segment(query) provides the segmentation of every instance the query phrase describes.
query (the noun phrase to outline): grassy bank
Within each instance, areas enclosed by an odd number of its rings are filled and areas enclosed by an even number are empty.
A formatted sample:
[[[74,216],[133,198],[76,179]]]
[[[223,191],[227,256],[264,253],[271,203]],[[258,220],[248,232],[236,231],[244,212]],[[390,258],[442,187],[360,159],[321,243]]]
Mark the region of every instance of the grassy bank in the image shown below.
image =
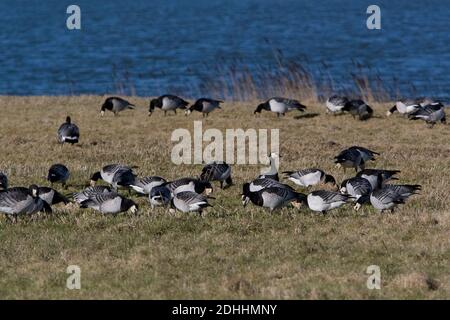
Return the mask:
[[[371,167],[399,169],[401,182],[422,184],[424,190],[392,214],[379,214],[368,206],[356,213],[348,206],[323,216],[306,210],[285,209],[272,214],[251,205],[243,209],[240,200],[240,185],[258,175],[261,166],[233,166],[233,174],[236,185],[226,190],[216,188],[214,206],[203,217],[182,214],[170,215],[162,208],[151,211],[144,198],[133,197],[141,206],[141,214],[106,217],[89,210],[80,210],[73,204],[54,207],[54,215],[13,225],[0,216],[0,298],[274,298],[450,298],[450,187],[450,126],[438,125],[429,130],[423,122],[412,122],[397,116],[386,119],[384,115],[388,105],[374,104],[376,118],[361,123],[349,116],[327,116],[322,105],[308,105],[308,118],[293,112],[280,120],[268,112],[257,118],[252,115],[257,102],[226,105],[203,122],[203,128],[280,128],[282,170],[318,167],[330,172],[340,181],[352,174],[335,168],[332,159],[341,149],[356,144],[371,148],[382,154]],[[0,144],[2,149],[0,169],[8,174],[11,185],[47,184],[44,177],[52,163],[65,163],[71,171],[68,193],[81,189],[88,181],[91,174],[106,164],[119,162],[137,166],[136,172],[141,175],[158,174],[169,179],[200,174],[201,165],[173,165],[170,160],[172,131],[177,128],[192,129],[194,120],[201,120],[201,114],[166,116],[157,110],[151,118],[147,117],[148,99],[130,98],[138,107],[115,118],[110,114],[102,118],[98,114],[103,97],[83,96],[74,97],[0,97]],[[81,143],[76,146],[58,146],[55,131],[69,114],[81,129]],[[370,264],[381,267],[382,290],[367,290],[365,270]],[[81,267],[81,290],[66,290],[66,267],[73,264]]]

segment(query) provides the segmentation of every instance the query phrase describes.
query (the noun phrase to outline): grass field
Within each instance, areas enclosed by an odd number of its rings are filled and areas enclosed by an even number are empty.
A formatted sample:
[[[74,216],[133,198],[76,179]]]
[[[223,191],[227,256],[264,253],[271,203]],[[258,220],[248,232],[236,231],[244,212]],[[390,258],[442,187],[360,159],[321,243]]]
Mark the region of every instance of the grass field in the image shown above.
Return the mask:
[[[440,124],[429,130],[423,122],[409,121],[399,116],[385,117],[385,112],[392,104],[374,104],[376,117],[367,122],[360,122],[348,116],[327,116],[323,106],[308,104],[308,113],[319,115],[300,118],[294,111],[281,120],[266,112],[257,118],[252,115],[256,103],[227,103],[203,122],[203,128],[280,128],[281,170],[319,167],[331,173],[340,181],[354,173],[334,167],[332,159],[343,148],[356,144],[382,153],[370,167],[402,170],[399,182],[423,185],[423,191],[393,213],[380,214],[370,207],[364,207],[357,213],[347,206],[324,215],[312,213],[307,209],[286,208],[273,214],[251,205],[243,209],[240,199],[241,185],[259,174],[261,166],[233,166],[234,187],[224,190],[215,187],[213,206],[203,216],[180,214],[171,215],[163,208],[151,210],[145,197],[135,198],[141,209],[139,215],[123,214],[116,217],[105,216],[90,210],[80,210],[73,204],[55,206],[53,216],[41,216],[34,220],[22,219],[15,225],[0,216],[0,298],[125,299],[159,299],[246,298],[279,299],[404,298],[421,299],[450,298],[450,127]],[[83,96],[79,97],[0,97],[0,138],[1,144],[0,170],[8,174],[11,187],[33,184],[48,185],[44,177],[52,163],[65,163],[72,172],[67,193],[79,190],[88,183],[91,174],[110,162],[139,166],[135,171],[140,175],[158,174],[169,179],[200,174],[201,165],[175,165],[171,163],[171,132],[178,127],[192,130],[194,120],[202,120],[201,114],[166,116],[158,109],[150,119],[147,115],[148,99],[130,97],[129,101],[139,106],[133,111],[126,111],[115,117],[110,113],[101,119],[99,110],[104,97]],[[56,130],[68,114],[81,129],[81,143],[73,147],[57,145]],[[78,265],[81,269],[81,290],[66,290],[67,265]],[[381,269],[381,290],[368,290],[366,268],[377,264]]]

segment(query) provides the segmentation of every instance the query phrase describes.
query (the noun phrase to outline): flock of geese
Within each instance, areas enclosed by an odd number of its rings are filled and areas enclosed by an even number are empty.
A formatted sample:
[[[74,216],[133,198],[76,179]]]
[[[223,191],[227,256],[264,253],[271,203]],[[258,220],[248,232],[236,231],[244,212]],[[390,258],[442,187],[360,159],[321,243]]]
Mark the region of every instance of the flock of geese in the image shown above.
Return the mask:
[[[205,165],[198,177],[184,177],[170,182],[159,176],[138,177],[133,171],[133,167],[121,164],[109,164],[90,176],[90,186],[79,192],[66,196],[54,189],[54,184],[60,184],[65,190],[71,173],[64,164],[54,164],[49,169],[47,177],[51,187],[31,185],[27,188],[23,187],[15,187],[9,188],[7,175],[0,172],[0,211],[15,223],[20,215],[28,216],[40,212],[52,212],[52,206],[63,203],[75,202],[82,208],[90,208],[105,214],[115,214],[128,211],[135,214],[138,210],[138,204],[118,192],[121,188],[147,197],[151,208],[162,206],[169,208],[170,213],[176,210],[183,212],[200,212],[211,205],[213,189],[212,182],[218,182],[222,190],[233,185],[231,166],[224,162],[217,161]],[[331,185],[335,190],[324,189],[312,191],[307,194],[299,192],[288,184],[281,182],[276,164],[280,155],[274,153],[269,156],[271,166],[269,171],[242,185],[241,201],[244,207],[250,202],[256,206],[267,208],[272,211],[289,205],[298,208],[304,206],[313,211],[323,213],[350,203],[358,210],[364,205],[371,205],[379,211],[392,210],[420,191],[421,185],[403,184],[389,184],[390,180],[396,180],[400,170],[370,169],[365,168],[366,163],[374,160],[379,153],[360,146],[353,146],[342,151],[334,158],[336,165],[345,169],[354,168],[356,175],[338,184],[334,177],[320,169],[310,168],[282,172],[285,180],[289,181],[306,191],[312,186]],[[432,125],[438,122],[445,122],[444,105],[438,101],[422,100],[412,101],[399,101],[388,111],[388,115],[398,112],[412,119],[421,119]],[[174,95],[164,95],[151,101],[149,107],[149,116],[158,108],[166,113],[172,110],[176,115],[177,109],[183,109],[187,115],[194,111],[201,112],[205,118],[214,110],[220,108],[221,100],[201,98],[190,106],[188,102]],[[373,109],[361,100],[350,100],[346,97],[332,96],[326,102],[327,111],[333,113],[347,112],[363,121],[373,116]],[[305,111],[306,107],[296,100],[281,98],[272,98],[258,105],[254,113],[258,114],[265,110],[275,113],[280,117],[293,110]],[[57,138],[59,143],[75,144],[79,142],[80,130],[68,115],[65,122],[57,129]],[[116,114],[127,109],[134,109],[134,105],[119,97],[108,97],[101,107],[101,116],[108,110]],[[105,181],[109,185],[97,185],[99,180]]]
[[[445,107],[441,102],[423,98],[419,98],[415,100],[398,100],[395,105],[386,112],[388,117],[396,111],[412,120],[422,119],[431,127],[439,122],[446,123]],[[148,114],[150,117],[156,108],[161,109],[165,116],[170,110],[177,114],[177,109],[181,109],[185,111],[185,115],[188,115],[194,111],[202,112],[203,117],[207,117],[213,110],[220,109],[223,101],[206,98],[201,98],[197,100],[191,105],[183,99],[174,95],[164,95],[150,101]],[[328,112],[334,114],[348,113],[362,121],[373,117],[373,110],[367,103],[360,99],[350,99],[344,96],[334,95],[327,99],[325,104]],[[255,115],[260,113],[264,110],[274,113],[279,117],[293,110],[304,112],[307,107],[302,104],[297,100],[279,97],[273,97],[258,105],[254,112]],[[116,115],[120,112],[127,109],[134,109],[135,105],[131,104],[126,100],[119,97],[108,97],[101,108],[101,116],[108,110]]]

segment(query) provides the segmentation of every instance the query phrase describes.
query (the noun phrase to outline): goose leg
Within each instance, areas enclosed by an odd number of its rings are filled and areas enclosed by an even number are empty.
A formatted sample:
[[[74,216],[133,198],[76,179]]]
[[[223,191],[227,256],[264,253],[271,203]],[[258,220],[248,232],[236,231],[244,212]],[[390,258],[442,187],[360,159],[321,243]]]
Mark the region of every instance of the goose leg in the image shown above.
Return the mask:
[[[164,116],[168,115],[167,114],[167,112],[168,111],[164,110]]]
[[[175,108],[174,111],[173,109],[175,116],[177,113],[176,109]]]

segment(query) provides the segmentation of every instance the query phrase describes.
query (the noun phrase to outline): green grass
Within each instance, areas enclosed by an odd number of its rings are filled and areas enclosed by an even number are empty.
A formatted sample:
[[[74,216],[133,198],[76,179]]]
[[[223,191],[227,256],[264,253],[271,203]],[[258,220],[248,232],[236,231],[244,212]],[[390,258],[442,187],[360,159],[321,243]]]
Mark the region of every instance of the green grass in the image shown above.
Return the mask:
[[[323,215],[312,213],[307,209],[288,208],[272,213],[250,205],[243,209],[240,200],[240,185],[259,174],[261,166],[233,166],[234,187],[221,191],[216,184],[213,206],[202,216],[177,213],[173,215],[162,208],[151,210],[144,197],[133,197],[141,207],[139,215],[123,214],[116,217],[105,216],[90,210],[80,210],[74,204],[54,206],[54,215],[21,220],[15,225],[0,216],[0,298],[105,299],[201,299],[206,298],[319,299],[377,299],[384,298],[441,299],[450,297],[450,193],[450,128],[441,124],[429,130],[424,123],[409,121],[398,116],[384,117],[388,105],[374,105],[377,117],[362,123],[349,116],[327,116],[322,105],[308,105],[308,112],[321,114],[311,118],[297,118],[294,112],[279,120],[268,112],[257,118],[252,114],[257,102],[228,104],[203,121],[203,128],[280,128],[281,170],[319,167],[334,175],[340,181],[354,173],[334,168],[332,159],[341,149],[356,144],[371,148],[382,153],[371,167],[402,170],[399,182],[423,184],[423,191],[391,214],[379,214],[369,206],[356,213],[348,206]],[[200,174],[201,165],[173,165],[170,160],[172,131],[177,128],[192,129],[194,120],[202,120],[199,113],[164,117],[158,109],[151,118],[146,116],[148,99],[130,97],[139,107],[114,118],[111,113],[101,119],[99,111],[103,97],[83,96],[79,97],[1,97],[0,141],[2,148],[0,169],[8,174],[11,186],[37,184],[48,185],[44,178],[51,163],[66,163],[72,173],[66,193],[79,190],[88,183],[90,175],[106,164],[119,162],[139,166],[135,171],[141,175],[159,174],[169,179]],[[81,143],[76,146],[58,146],[55,131],[69,114],[81,129]],[[367,290],[365,270],[370,264],[381,267],[382,290]],[[66,290],[66,267],[73,264],[81,267],[81,290]]]

